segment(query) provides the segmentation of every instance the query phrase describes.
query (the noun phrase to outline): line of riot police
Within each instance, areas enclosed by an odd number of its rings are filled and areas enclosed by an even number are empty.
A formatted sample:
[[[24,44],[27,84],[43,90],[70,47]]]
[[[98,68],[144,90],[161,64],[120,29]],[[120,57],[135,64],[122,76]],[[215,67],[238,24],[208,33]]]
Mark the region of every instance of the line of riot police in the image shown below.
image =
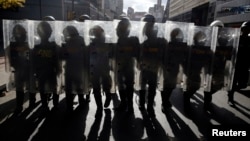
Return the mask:
[[[133,102],[134,90],[139,91],[139,110],[146,110],[150,116],[155,117],[153,105],[157,90],[161,92],[162,102],[162,111],[164,112],[171,107],[170,97],[172,92],[177,86],[182,88],[184,92],[184,99],[185,107],[189,106],[191,96],[198,90],[204,91],[204,93],[217,91],[223,89],[228,91],[232,88],[235,65],[240,34],[240,28],[221,28],[209,26],[204,27],[200,26],[196,26],[190,23],[168,21],[165,23],[156,23],[153,15],[146,14],[140,22],[136,21],[130,21],[128,17],[122,17],[118,20],[110,21],[101,21],[85,20],[84,22],[76,21],[57,21],[7,20],[3,20],[4,38],[4,45],[6,53],[6,70],[10,75],[8,89],[16,88],[17,112],[22,112],[23,95],[27,91],[30,95],[30,107],[33,107],[35,102],[35,94],[38,90],[40,94],[43,108],[47,111],[49,110],[47,96],[49,93],[53,93],[53,104],[56,109],[59,99],[59,94],[65,91],[68,111],[73,111],[73,100],[75,95],[78,95],[79,102],[81,106],[89,100],[89,96],[92,88],[97,108],[96,116],[102,113],[103,106],[108,107],[111,101],[113,93],[118,93],[121,101],[119,106],[114,109],[117,111],[126,111],[133,114]],[[102,102],[102,94],[105,94],[106,98],[104,105]],[[87,95],[85,99],[83,95]],[[147,104],[145,109],[146,100]]]

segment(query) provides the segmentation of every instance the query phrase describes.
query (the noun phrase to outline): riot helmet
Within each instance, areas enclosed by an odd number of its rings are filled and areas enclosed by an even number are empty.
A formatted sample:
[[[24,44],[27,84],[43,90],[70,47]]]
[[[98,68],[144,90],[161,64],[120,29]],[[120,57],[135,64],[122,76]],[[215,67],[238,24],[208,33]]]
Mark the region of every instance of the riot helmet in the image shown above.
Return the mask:
[[[47,39],[51,36],[52,30],[52,29],[49,23],[45,21],[43,21],[39,23],[37,27],[37,31],[38,35],[42,38],[40,39]]]
[[[154,23],[155,21],[155,17],[151,14],[145,14],[144,17],[143,16],[141,20],[145,22],[149,22]]]
[[[205,38],[207,38],[205,33],[201,31],[199,31],[194,35],[193,39],[194,41],[194,45],[199,46],[204,46],[206,42],[207,39]]]
[[[184,37],[183,33],[180,28],[176,28],[172,30],[170,34],[171,40],[171,42],[182,42]]]
[[[66,42],[70,40],[70,39],[75,37],[78,36],[79,36],[79,34],[77,30],[74,26],[67,26],[65,29],[64,27],[63,34]]]
[[[217,20],[213,21],[210,25],[211,26],[220,27],[224,27],[224,26],[223,22],[219,20]]]
[[[128,17],[124,16],[125,17],[121,17],[120,22],[119,21],[118,25],[116,29],[116,32],[118,37],[127,37],[129,35],[131,26],[130,19]]]
[[[232,39],[232,37],[233,39],[232,34],[230,34],[228,30],[224,28],[220,28],[222,29],[219,29],[218,38],[218,44],[222,46],[226,46]]]
[[[26,33],[27,33],[25,29],[22,25],[18,24],[17,23],[13,29],[12,33],[13,37],[16,42],[24,42],[25,41],[27,37]]]
[[[104,30],[101,26],[97,25],[94,26],[94,27],[90,29],[89,33],[91,37],[97,41],[104,42],[105,40],[105,35]]]
[[[155,37],[153,36],[157,35],[157,30],[158,32],[157,26],[154,26],[155,21],[155,17],[153,15],[149,14],[145,14],[143,18],[142,17],[142,21],[146,22],[144,27],[143,30],[143,34],[147,36],[148,37]]]
[[[83,22],[86,20],[90,20],[90,16],[86,14],[82,15],[78,18],[78,21]]]
[[[242,35],[247,36],[249,36],[250,32],[250,21],[249,21],[242,23],[241,28]]]
[[[52,16],[45,16],[44,18],[43,16],[43,21],[55,21],[55,18]]]

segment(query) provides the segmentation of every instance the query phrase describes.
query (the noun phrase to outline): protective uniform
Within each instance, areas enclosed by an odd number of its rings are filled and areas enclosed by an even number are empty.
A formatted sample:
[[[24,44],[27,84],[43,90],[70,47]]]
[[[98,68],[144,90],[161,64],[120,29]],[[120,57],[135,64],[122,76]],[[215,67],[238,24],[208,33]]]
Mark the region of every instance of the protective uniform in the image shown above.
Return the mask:
[[[118,86],[119,94],[121,102],[119,106],[115,109],[118,111],[122,111],[126,110],[129,112],[133,112],[133,98],[135,79],[135,71],[136,63],[138,62],[139,52],[139,41],[138,37],[131,35],[131,31],[133,28],[136,29],[132,23],[131,25],[129,18],[127,17],[122,17],[118,22],[118,24],[116,28],[116,33],[118,37],[117,42],[115,49],[115,53],[116,69],[117,69],[116,74]],[[138,28],[137,31],[138,33]]]
[[[189,39],[191,43],[189,54],[188,59],[189,57],[187,68],[184,68],[184,72],[186,76],[187,77],[185,82],[184,83],[184,100],[185,108],[188,108],[190,101],[191,96],[198,90],[207,91],[209,92],[210,90],[211,77],[212,59],[213,52],[215,47],[214,47],[212,38],[213,36],[213,31],[211,27],[206,27],[192,26],[191,31],[192,29],[191,35]]]
[[[5,42],[6,48],[5,46],[6,58],[6,71],[10,73],[14,73],[14,86],[16,90],[16,108],[15,113],[17,114],[21,112],[22,112],[23,108],[24,96],[25,92],[29,93],[29,107],[32,108],[35,106],[35,82],[34,78],[32,75],[32,66],[31,68],[32,59],[30,55],[31,50],[30,45],[30,41],[28,37],[29,35],[29,28],[30,22],[26,21],[9,21],[7,20],[3,21],[4,29],[6,29],[10,31],[6,31],[4,36],[5,38]]]
[[[212,75],[211,86],[211,90],[209,91],[204,92],[204,109],[207,110],[209,109],[211,101],[212,101],[212,96],[216,91],[224,89],[225,90],[230,90],[232,86],[232,81],[234,73],[235,62],[237,50],[239,33],[239,30],[235,28],[227,28],[223,27],[223,23],[219,21],[214,21],[216,22],[211,23],[211,26],[217,27],[215,29],[218,34],[214,37],[217,37],[215,41],[216,42],[216,46],[215,51],[213,57]]]
[[[141,53],[139,63],[140,63],[140,67],[141,75],[140,74],[141,84],[140,97],[140,107],[138,107],[142,110],[144,109],[145,99],[146,89],[147,91],[148,90],[148,98],[147,96],[148,101],[147,108],[148,114],[154,117],[155,115],[153,107],[155,94],[156,94],[156,90],[158,82],[158,75],[160,68],[161,66],[162,68],[163,53],[166,46],[166,40],[163,38],[158,38],[157,35],[158,30],[159,26],[155,25],[155,19],[153,15],[147,14],[142,19],[145,23],[143,30],[143,34],[145,35],[146,39],[142,44],[141,47]],[[146,88],[146,85],[148,85],[148,89]]]
[[[92,27],[91,25],[89,32],[91,39],[89,46],[90,68],[90,82],[93,88],[93,92],[94,96],[97,106],[97,110],[96,117],[97,115],[102,113],[103,106],[102,105],[102,99],[101,95],[102,91],[102,89],[106,96],[106,100],[104,104],[104,107],[108,107],[110,103],[111,99],[112,78],[110,77],[111,65],[110,61],[112,58],[112,54],[113,48],[109,38],[113,36],[108,33],[111,33],[107,30],[111,28],[105,28],[105,25],[109,25],[113,23],[100,22],[96,21],[97,22],[91,22]]]
[[[60,50],[60,55],[62,59],[65,64],[64,68],[65,70],[65,83],[66,95],[67,105],[70,111],[73,107],[73,94],[78,94],[79,103],[82,107],[84,101],[83,97],[84,89],[85,91],[84,85],[86,82],[84,81],[87,74],[86,71],[85,64],[87,60],[86,59],[86,51],[87,51],[84,39],[79,33],[82,29],[80,28],[82,24],[78,23],[70,23],[64,27],[62,33],[63,31],[64,39],[64,43],[62,43],[61,52]],[[78,30],[77,28],[79,28],[79,32]]]
[[[187,36],[190,31],[190,25],[192,24],[186,23],[168,21],[166,24],[166,39],[169,41],[167,46],[166,46],[163,65],[163,80],[164,78],[163,84],[163,88],[161,92],[162,100],[162,111],[165,112],[166,108],[170,108],[172,104],[170,103],[169,99],[174,88],[175,90],[177,84],[178,85],[182,85],[184,77],[183,74],[183,68],[187,68],[189,48],[187,44],[188,41]]]
[[[78,18],[79,23],[80,22],[85,22],[87,20],[91,20],[90,16],[86,14],[82,15]],[[86,102],[90,102],[90,100],[91,88],[89,88],[89,92],[86,94],[84,95],[86,95],[85,100]],[[88,27],[83,27],[86,28]],[[86,24],[85,23],[85,25],[86,25]],[[86,77],[86,76],[85,75],[85,77]]]
[[[55,41],[55,36],[52,32],[52,25],[54,28],[54,22],[41,21],[43,22],[35,23],[36,26],[35,35],[40,36],[34,39],[41,39],[39,40],[35,40],[35,45],[33,51],[33,65],[35,73],[36,76],[38,80],[39,90],[42,102],[42,105],[45,110],[48,110],[47,94],[49,93],[53,93],[53,101],[54,107],[57,107],[59,98],[58,92],[58,88],[57,77],[60,76],[61,72],[61,64],[59,58],[59,47]]]
[[[233,81],[232,88],[229,92],[228,90],[228,101],[230,105],[234,105],[234,92],[247,87],[247,85],[249,77],[249,73],[250,63],[247,61],[245,60],[249,60],[250,44],[249,46],[250,35],[249,37],[250,31],[250,21],[248,21],[241,24],[241,33],[239,42],[238,51],[235,68],[235,71]]]

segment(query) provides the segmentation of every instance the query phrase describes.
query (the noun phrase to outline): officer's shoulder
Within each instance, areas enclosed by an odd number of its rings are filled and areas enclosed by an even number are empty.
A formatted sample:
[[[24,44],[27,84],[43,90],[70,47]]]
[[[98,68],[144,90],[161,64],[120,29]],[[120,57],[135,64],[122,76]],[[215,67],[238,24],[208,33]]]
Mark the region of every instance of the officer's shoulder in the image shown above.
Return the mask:
[[[156,39],[158,40],[156,41],[162,42],[166,42],[168,41],[164,38],[160,37]]]
[[[160,44],[167,44],[167,40],[164,38],[157,38],[157,43]]]
[[[129,40],[134,41],[134,42],[139,41],[138,37],[134,36],[129,37]]]

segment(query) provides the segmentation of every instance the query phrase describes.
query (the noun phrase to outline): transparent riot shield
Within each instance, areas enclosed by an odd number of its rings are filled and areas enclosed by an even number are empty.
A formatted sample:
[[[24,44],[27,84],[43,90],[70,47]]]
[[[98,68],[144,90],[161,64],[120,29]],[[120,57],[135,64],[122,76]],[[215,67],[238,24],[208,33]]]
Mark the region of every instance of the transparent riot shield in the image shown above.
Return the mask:
[[[114,72],[115,68],[113,64],[114,60],[113,56],[114,44],[114,30],[113,23],[109,21],[88,21],[89,27],[89,59],[90,57],[89,70],[90,84],[93,89],[94,93],[102,90],[106,93],[116,93],[115,84]]]
[[[238,46],[240,33],[240,29],[236,28],[220,28],[216,27],[217,33],[218,31],[217,37],[215,41],[216,42],[216,46],[215,53],[213,59],[212,83],[211,88],[212,91],[215,91],[223,89],[228,91],[231,90],[233,82],[234,73],[236,57],[237,53]]]
[[[176,87],[177,85],[182,86],[184,81],[185,81],[184,70],[185,69],[187,68],[189,51],[188,42],[188,35],[190,32],[190,26],[193,24],[189,23],[179,22],[167,21],[165,25],[166,30],[165,37],[168,41],[168,45],[167,45],[165,50],[163,70],[164,84],[164,89],[168,89],[168,88],[172,89]]]
[[[116,69],[116,74],[115,74],[118,87],[119,91],[122,91],[128,89],[133,89],[138,90],[140,89],[139,84],[139,78],[140,72],[138,68],[139,49],[140,45],[139,40],[139,36],[141,28],[141,23],[136,21],[131,21],[128,19],[125,19],[121,20],[115,20],[114,22],[114,26],[116,30],[116,35],[115,33],[116,41],[115,53]]]
[[[66,93],[77,94],[81,94],[88,93],[88,81],[87,64],[86,66],[87,60],[87,48],[84,40],[86,27],[85,23],[75,22],[63,22],[57,21],[56,23],[59,34],[61,38],[60,42],[61,46],[60,51],[60,58],[62,61],[62,75]]]
[[[162,66],[164,55],[164,51],[166,47],[167,43],[166,39],[164,37],[165,28],[165,24],[157,23],[147,23],[143,22],[143,27],[141,36],[143,36],[143,41],[141,45],[140,57],[139,62],[141,74],[140,72],[140,82],[141,90],[145,90],[147,85],[148,85],[150,89],[152,87],[153,89],[158,88],[162,89],[162,86],[158,86],[160,81],[160,85],[162,85],[161,79],[162,75],[159,73],[162,73]]]
[[[191,26],[191,30],[189,38],[190,44],[189,56],[187,69],[184,69],[184,72],[187,78],[184,86],[184,90],[190,91],[189,90],[195,91],[201,89],[201,90],[209,92],[211,87],[211,79],[212,61],[212,57],[214,52],[215,46],[214,42],[212,37],[214,36],[213,28],[209,27],[193,26]]]
[[[62,92],[61,86],[62,80],[62,74],[61,76],[62,69],[61,62],[59,56],[59,48],[60,48],[59,44],[60,42],[59,37],[61,37],[58,31],[58,27],[55,23],[54,21],[33,21],[32,32],[33,30],[33,39],[32,43],[33,45],[32,54],[34,73],[38,83],[38,88],[41,94],[42,93],[56,93],[58,94]]]
[[[3,20],[4,38],[4,46],[6,57],[5,61],[6,67],[6,71],[9,77],[9,80],[7,80],[7,90],[11,90],[16,89],[16,91],[20,91],[23,92],[26,90],[34,92],[34,87],[33,84],[35,83],[30,81],[35,79],[32,79],[31,58],[30,54],[31,48],[30,43],[31,45],[30,34],[30,22],[26,20]]]

